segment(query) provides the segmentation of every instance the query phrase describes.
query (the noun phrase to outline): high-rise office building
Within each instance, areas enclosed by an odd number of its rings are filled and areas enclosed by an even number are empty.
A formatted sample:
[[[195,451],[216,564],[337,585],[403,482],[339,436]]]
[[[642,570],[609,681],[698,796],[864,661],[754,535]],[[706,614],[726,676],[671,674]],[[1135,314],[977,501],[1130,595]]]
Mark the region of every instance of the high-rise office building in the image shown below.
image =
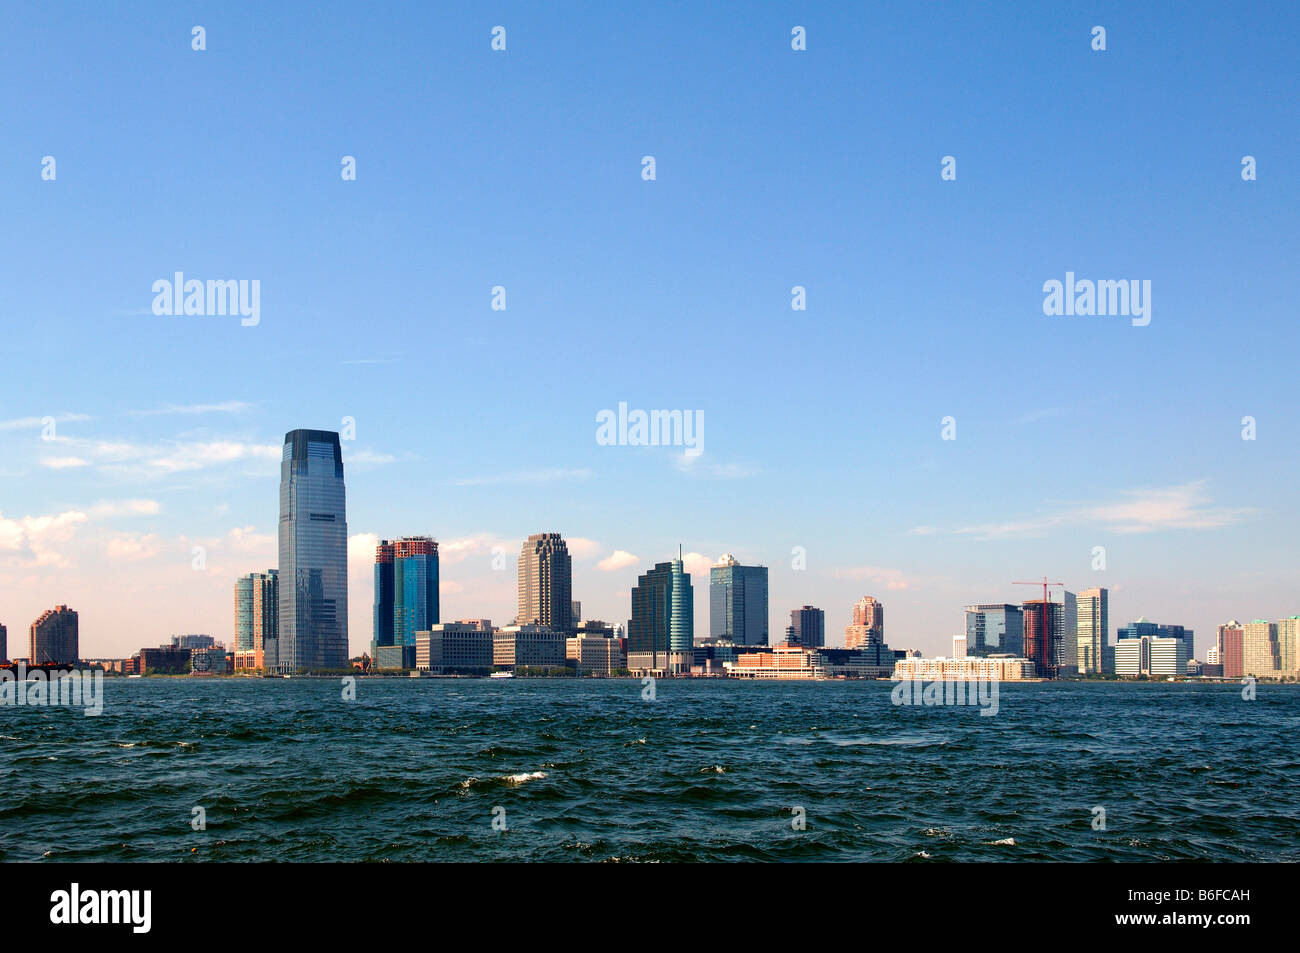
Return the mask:
[[[767,645],[769,634],[768,571],[764,566],[743,566],[728,552],[710,570],[709,584],[710,610],[709,640],[716,642],[725,640],[741,645]]]
[[[264,573],[249,573],[236,580],[234,596],[235,633],[233,643],[236,669],[277,668],[279,595],[278,570],[270,569]],[[181,647],[203,647],[190,645]]]
[[[1284,675],[1295,675],[1300,673],[1300,616],[1293,616],[1286,619],[1279,620],[1276,624],[1280,671]]]
[[[344,471],[338,432],[299,429],[286,433],[282,456],[279,534],[279,669],[285,673],[303,669],[344,668],[348,662],[347,536]]]
[[[1276,624],[1265,620],[1255,620],[1242,626],[1242,640],[1243,674],[1259,677],[1274,677],[1280,674],[1280,656]]]
[[[1009,655],[1015,657],[1025,657],[1023,612],[1021,608],[1011,604],[978,604],[966,607],[965,613],[968,657],[987,657],[993,655]]]
[[[1054,661],[1059,675],[1068,677],[1077,675],[1079,670],[1077,649],[1078,617],[1078,598],[1076,594],[1067,590],[1063,592],[1061,629],[1058,639],[1054,642],[1055,654]]]
[[[647,652],[666,654],[670,647],[672,562],[658,563],[640,577],[631,592],[632,614],[628,624],[628,654]]]
[[[1189,659],[1195,657],[1193,644],[1194,636],[1193,630],[1177,625],[1156,624],[1142,617],[1124,627],[1117,628],[1117,642],[1124,639],[1144,637],[1155,638],[1177,638],[1185,641],[1187,649],[1186,655]]]
[[[790,642],[807,648],[821,648],[825,646],[825,614],[823,610],[810,606],[804,606],[791,611]]]
[[[965,659],[967,656],[966,641],[968,637],[963,633],[952,636],[952,657],[954,660]]]
[[[1223,676],[1229,678],[1241,678],[1244,674],[1243,635],[1243,626],[1236,620],[1232,620],[1219,626],[1217,636],[1219,661],[1223,666]]]
[[[685,572],[683,560],[679,550],[679,557],[671,562],[670,589],[670,650],[674,653],[691,653],[693,658],[694,638],[693,624],[694,618],[693,589],[689,574]]]
[[[693,606],[693,587],[680,555],[677,559],[657,565],[640,576],[631,594],[632,616],[629,622],[627,642],[628,667],[633,670],[674,672],[688,670],[694,659]]]
[[[1040,677],[1055,678],[1062,674],[1062,655],[1061,646],[1064,629],[1064,604],[1040,600],[1026,600],[1022,605],[1024,657],[1035,663],[1037,673]]]
[[[852,621],[845,631],[845,648],[857,649],[884,644],[884,615],[883,604],[873,597],[865,596],[854,605],[852,612]]]
[[[7,650],[7,629],[4,624],[0,624],[0,662],[6,662],[9,660]]]
[[[414,667],[415,632],[428,630],[440,621],[438,544],[428,536],[402,537],[394,542],[393,580],[393,644],[403,646],[410,657],[407,664]]]
[[[371,657],[376,655],[379,646],[394,646],[394,570],[395,548],[391,541],[381,539],[376,548],[373,591]]]
[[[1078,594],[1077,609],[1077,660],[1079,672],[1089,674],[1101,674],[1104,670],[1104,650],[1107,645],[1108,621],[1108,589],[1097,587],[1084,590]]]
[[[574,629],[572,614],[572,562],[565,542],[559,533],[543,533],[529,536],[522,546],[518,569],[518,614],[516,620],[519,625],[542,625],[566,635]]]
[[[53,609],[47,610],[31,625],[29,633],[29,665],[53,664],[71,664],[79,661],[79,614],[65,605],[58,605]]]

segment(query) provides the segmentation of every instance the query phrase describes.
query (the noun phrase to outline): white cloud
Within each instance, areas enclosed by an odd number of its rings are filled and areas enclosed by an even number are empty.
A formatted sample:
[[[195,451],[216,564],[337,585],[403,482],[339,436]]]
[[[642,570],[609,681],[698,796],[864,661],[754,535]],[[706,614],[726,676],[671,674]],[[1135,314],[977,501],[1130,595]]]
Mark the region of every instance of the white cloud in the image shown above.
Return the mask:
[[[716,463],[705,461],[701,455],[693,455],[684,452],[674,458],[674,466],[682,473],[706,479],[728,480],[749,478],[757,474],[760,469],[751,465],[737,462],[727,463]]]
[[[1250,508],[1212,507],[1205,480],[1159,488],[1146,488],[1124,491],[1119,499],[1102,503],[1070,503],[1058,512],[1045,514],[1025,520],[973,525],[958,529],[956,533],[986,540],[1040,536],[1053,529],[1071,526],[1092,525],[1103,531],[1132,534],[1178,529],[1217,529],[1240,521],[1258,512]]]
[[[40,464],[45,467],[58,470],[83,467],[89,465],[88,461],[78,457],[72,456],[66,457],[48,457],[40,459]]]
[[[623,550],[615,550],[611,555],[597,562],[597,568],[603,571],[615,571],[637,563],[638,559],[635,555]]]
[[[524,470],[469,478],[453,481],[451,485],[460,486],[476,486],[506,484],[531,484],[561,481],[585,481],[593,475],[589,468],[552,468],[546,469]]]
[[[832,576],[837,579],[845,579],[869,583],[892,590],[900,590],[907,589],[916,584],[917,580],[909,577],[902,571],[894,568],[867,566],[841,568],[833,570]]]
[[[706,556],[697,552],[691,552],[684,554],[683,559],[684,567],[687,572],[693,574],[703,574],[708,575],[713,564],[713,560]]]
[[[478,534],[471,536],[439,541],[439,551],[440,563],[459,563],[473,556],[491,557],[498,550],[509,559],[514,559],[520,548],[520,541],[502,538],[489,534]]]
[[[596,555],[601,549],[599,542],[579,537],[566,537],[565,541],[571,556],[582,559],[589,558]]]
[[[44,428],[46,417],[26,417],[0,421],[0,431],[28,429]],[[92,419],[89,415],[76,413],[65,413],[56,415],[49,415],[56,423],[87,421]]]
[[[167,441],[157,444],[137,444],[114,440],[75,438],[60,441],[88,456],[103,470],[145,477],[192,471],[252,459],[267,463],[280,461],[282,449],[279,445],[254,443],[232,440],[182,441]]]
[[[376,465],[383,465],[395,462],[397,458],[393,455],[367,450],[353,450],[344,452],[344,464],[357,464],[365,466]]]
[[[156,500],[142,499],[130,499],[115,501],[102,501],[89,508],[90,515],[96,518],[108,518],[120,516],[155,515],[161,511],[161,506]]]
[[[169,404],[159,408],[129,412],[133,416],[153,416],[178,414],[189,415],[216,413],[239,413],[251,409],[254,405],[245,401],[231,400],[226,402],[182,405],[173,405]]]
[[[349,536],[347,544],[347,556],[349,563],[365,561],[373,562],[380,537],[373,533],[360,533]]]
[[[5,564],[28,566],[61,566],[67,564],[67,559],[59,549],[72,539],[78,527],[88,521],[89,517],[85,512],[70,510],[55,515],[7,519],[0,515],[0,552],[12,554]]]
[[[149,533],[141,535],[119,534],[109,539],[106,548],[106,553],[110,560],[119,561],[140,561],[150,559],[158,555],[163,550],[162,539],[156,534]]]

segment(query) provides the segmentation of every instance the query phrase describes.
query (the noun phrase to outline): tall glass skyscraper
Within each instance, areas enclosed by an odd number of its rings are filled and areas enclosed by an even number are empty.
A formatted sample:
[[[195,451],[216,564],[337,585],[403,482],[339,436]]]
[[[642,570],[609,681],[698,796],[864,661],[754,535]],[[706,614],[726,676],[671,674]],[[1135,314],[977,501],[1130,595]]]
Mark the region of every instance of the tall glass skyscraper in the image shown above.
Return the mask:
[[[689,575],[684,570],[684,564],[679,551],[679,557],[672,561],[670,573],[670,648],[672,652],[692,652],[694,647],[693,623],[694,619],[693,590]]]
[[[374,570],[373,624],[371,648],[371,654],[375,656],[378,646],[394,646],[394,546],[389,540],[381,540],[377,547]]]
[[[393,583],[393,644],[406,647],[413,656],[416,632],[429,630],[432,625],[440,624],[438,544],[429,537],[405,537],[394,542]]]
[[[285,673],[305,669],[344,668],[348,660],[347,536],[344,473],[338,432],[297,429],[286,434],[282,456],[279,534],[279,669]]]
[[[638,577],[638,581],[631,591],[632,614],[629,620],[627,650],[628,654],[645,652],[668,653],[670,644],[672,571],[672,563],[658,563],[650,570]]]
[[[234,606],[235,624],[234,647],[237,668],[250,668],[275,667],[278,642],[278,570],[271,569],[264,573],[250,572],[236,581]],[[245,654],[251,657],[241,658]]]
[[[709,638],[714,641],[726,640],[743,645],[767,645],[769,632],[768,569],[761,566],[743,566],[730,554],[724,554],[716,565],[710,568],[709,592],[710,598],[710,623]]]

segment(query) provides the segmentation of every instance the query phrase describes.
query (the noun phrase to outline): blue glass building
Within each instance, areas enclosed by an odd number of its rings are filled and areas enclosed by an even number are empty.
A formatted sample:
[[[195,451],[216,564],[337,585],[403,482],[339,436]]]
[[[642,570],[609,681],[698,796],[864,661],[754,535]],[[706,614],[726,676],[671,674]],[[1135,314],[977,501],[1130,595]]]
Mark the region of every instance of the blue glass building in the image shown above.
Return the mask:
[[[394,646],[394,546],[390,541],[381,540],[376,549],[376,559],[374,569],[374,595],[373,599],[371,657],[375,656],[379,647]]]
[[[282,456],[278,537],[279,553],[279,668],[282,672],[347,667],[348,660],[347,536],[344,477],[338,432],[297,429],[286,434]]]
[[[1021,607],[1010,604],[981,604],[966,607],[966,649],[969,657],[983,657],[1000,654],[1022,657],[1024,653],[1024,621]]]
[[[1164,625],[1151,622],[1142,617],[1126,626],[1117,628],[1116,633],[1117,640],[1121,640],[1144,637],[1155,638],[1175,638],[1185,642],[1188,658],[1194,658],[1194,631],[1179,625]]]
[[[726,640],[742,645],[767,645],[769,632],[768,569],[761,566],[742,566],[729,554],[725,554],[710,570],[710,637],[713,641]]]
[[[427,537],[408,537],[396,541],[394,545],[393,580],[393,644],[408,649],[413,663],[416,632],[428,630],[440,622],[438,558],[437,543]]]

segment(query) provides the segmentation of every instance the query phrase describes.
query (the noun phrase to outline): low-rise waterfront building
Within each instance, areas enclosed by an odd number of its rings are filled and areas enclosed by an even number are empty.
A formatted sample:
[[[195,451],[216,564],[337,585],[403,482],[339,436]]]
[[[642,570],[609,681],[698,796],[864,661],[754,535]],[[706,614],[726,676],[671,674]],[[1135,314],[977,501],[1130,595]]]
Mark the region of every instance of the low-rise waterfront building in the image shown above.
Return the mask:
[[[489,620],[479,619],[436,624],[426,631],[418,631],[415,636],[415,667],[417,671],[439,674],[482,674],[490,671],[494,663],[494,640],[496,632]]]
[[[651,675],[657,677],[689,674],[694,666],[695,654],[693,648],[690,652],[654,651],[628,651],[626,655],[626,666],[630,674],[637,676]]]
[[[626,668],[626,660],[620,642],[614,638],[592,633],[581,633],[566,639],[566,659],[574,663],[577,673],[581,675],[587,674],[608,677]]]
[[[228,674],[227,662],[228,658],[226,649],[222,646],[209,646],[189,649],[190,673],[195,676],[212,676]],[[178,645],[174,645],[175,650],[186,651],[185,647]]]
[[[1141,676],[1162,677],[1186,675],[1189,658],[1189,640],[1180,637],[1143,635],[1138,637],[1129,636],[1117,639],[1114,649],[1115,655],[1115,675],[1123,677],[1137,677]]]
[[[1004,655],[990,655],[957,659],[937,658],[910,658],[899,659],[894,666],[893,679],[900,680],[941,681],[946,680],[984,680],[1015,681],[1036,678],[1036,669],[1033,661],[1027,658]]]
[[[820,653],[816,648],[794,644],[784,643],[773,647],[769,652],[749,652],[738,655],[735,661],[724,663],[724,667],[731,677],[757,679],[801,680],[815,680],[828,678],[826,668]]]
[[[161,646],[154,648],[142,648],[135,657],[134,674],[182,674],[188,669],[191,661],[191,650],[173,646]]]
[[[870,643],[854,648],[824,648],[819,651],[826,669],[828,677],[843,678],[887,678],[891,676],[897,660],[904,655],[881,643]]]
[[[514,624],[495,630],[493,640],[493,663],[495,667],[513,669],[521,667],[558,667],[566,665],[566,637],[564,632],[552,630],[549,626],[537,624]]]

